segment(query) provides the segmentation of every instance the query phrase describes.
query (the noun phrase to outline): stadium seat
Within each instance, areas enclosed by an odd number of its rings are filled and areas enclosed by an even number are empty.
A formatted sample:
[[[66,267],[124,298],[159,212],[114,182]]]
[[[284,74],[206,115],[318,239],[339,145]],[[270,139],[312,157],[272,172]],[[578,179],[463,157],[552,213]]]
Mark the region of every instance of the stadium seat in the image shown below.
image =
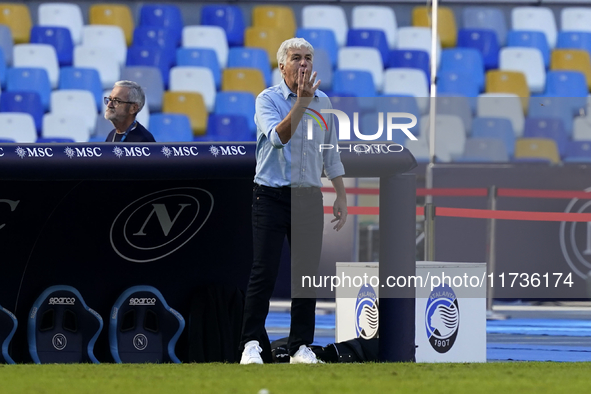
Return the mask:
[[[36,143],[43,143],[45,144],[50,143],[75,143],[75,142],[72,138],[58,137],[41,137],[37,138]],[[103,140],[99,141],[102,142],[102,141]]]
[[[494,69],[498,67],[499,44],[498,43],[496,34],[492,30],[472,29],[460,29],[458,33],[458,47],[465,48],[470,48],[478,50],[482,56],[485,69]]]
[[[19,44],[14,46],[13,57],[13,67],[37,67],[44,68],[47,72],[52,89],[57,89],[59,77],[59,66],[55,49],[53,46],[46,44]]]
[[[63,27],[68,28],[74,45],[79,45],[82,41],[82,29],[84,25],[84,21],[81,9],[78,4],[68,3],[40,3],[38,10],[38,18],[39,26]]]
[[[470,74],[477,84],[479,92],[484,91],[484,82],[485,78],[484,65],[481,52],[472,48],[455,48],[453,49],[446,49],[442,51],[442,56],[440,72],[446,71],[450,71],[462,74]]]
[[[429,149],[429,145],[426,139],[420,139],[416,140],[406,139],[403,144],[404,148],[409,150],[415,158],[417,162],[422,163],[429,162],[430,156]]]
[[[385,33],[389,48],[393,50],[396,46],[397,40],[397,22],[395,13],[392,7],[387,6],[369,5],[358,5],[353,7],[352,14],[352,22],[351,27],[354,29],[377,29],[381,30]]]
[[[343,8],[337,5],[305,5],[302,10],[302,28],[329,29],[333,31],[339,47],[345,46],[346,42],[348,27],[347,19]]]
[[[507,25],[503,11],[499,8],[495,7],[468,6],[463,8],[462,12],[463,16],[463,27],[467,29],[486,29],[493,30],[497,37],[497,41],[500,46],[506,46],[507,29]]]
[[[266,51],[272,67],[278,67],[277,53],[280,46],[283,41],[280,36],[278,31],[273,28],[263,27],[248,27],[245,32],[245,47],[257,48],[261,48]]]
[[[591,140],[591,118],[587,116],[583,117],[575,117],[573,124],[573,130],[572,139],[576,141],[585,140]]]
[[[90,135],[94,134],[97,116],[96,103],[94,96],[90,91],[84,90],[65,90],[56,90],[51,93],[51,113],[60,116],[71,116],[74,114],[81,117],[83,119],[83,123],[79,127],[85,126],[89,136]]]
[[[587,83],[587,87],[591,89],[591,62],[589,53],[585,50],[561,49],[557,49],[552,52],[551,57],[550,70],[566,70],[582,72],[585,76]]]
[[[514,7],[511,12],[512,26],[512,30],[541,31],[545,34],[551,49],[555,48],[557,37],[557,30],[554,15],[551,9],[546,7],[541,7],[525,6],[523,7]]]
[[[578,114],[578,110],[573,105],[573,98],[569,97],[531,97],[528,113],[529,118],[550,118],[559,119],[569,136],[572,135],[573,127],[573,119],[575,114]]]
[[[0,24],[0,48],[4,54],[5,65],[10,67],[13,63],[13,40],[11,31],[9,27],[4,25]]]
[[[457,28],[454,14],[451,8],[439,5],[437,14],[438,20],[438,35],[441,40],[441,44],[444,48],[455,47],[457,43]],[[431,28],[431,17],[432,9],[429,7],[421,6],[413,7],[412,18],[412,25],[418,27],[426,27]]]
[[[134,67],[126,67],[122,69],[121,76],[121,80],[131,80],[136,82],[141,85],[146,96],[146,104],[151,112],[160,112],[162,108],[162,96],[164,92],[164,87],[160,70],[155,67],[136,66]]]
[[[558,34],[557,44],[556,48],[563,49],[579,49],[584,50],[591,55],[591,32],[581,32],[563,31]]]
[[[268,55],[266,51],[260,48],[235,47],[230,49],[228,59],[228,68],[252,68],[259,69],[262,73],[264,77],[266,86],[271,86],[271,67]]]
[[[524,112],[527,111],[530,94],[525,75],[521,72],[515,71],[489,70],[486,75],[485,89],[486,93],[507,93],[514,94],[521,98],[522,106]]]
[[[37,138],[37,133],[35,124],[35,120],[31,114],[27,113],[7,112],[3,112],[2,103],[5,96],[9,97],[7,92],[0,97],[0,138],[12,140],[18,143],[34,143]]]
[[[548,68],[550,63],[550,49],[545,34],[538,31],[513,31],[513,30],[508,33],[507,46],[512,47],[520,47],[535,48],[540,51],[543,59],[545,68]]]
[[[466,140],[466,133],[461,118],[453,115],[443,115],[437,114],[435,121],[436,130],[435,139],[435,156],[439,162],[450,162],[462,157]],[[425,139],[429,142],[430,115],[424,115],[421,119],[421,129],[420,133],[421,139]]]
[[[178,48],[176,52],[176,62],[177,66],[185,66],[206,67],[212,71],[217,90],[221,87],[221,69],[215,52],[213,49],[195,48]]]
[[[212,5],[206,5],[201,8],[201,25],[208,26],[217,26],[223,29],[226,34],[229,46],[242,46],[244,42],[244,33],[246,26],[243,14],[241,8],[237,6],[227,5],[216,4]]]
[[[28,91],[35,92],[39,94],[44,111],[49,110],[49,103],[51,88],[48,76],[46,70],[42,68],[11,68],[7,70],[7,76],[6,91]]]
[[[120,67],[126,64],[127,46],[123,30],[119,26],[101,25],[88,25],[83,27],[82,34],[82,46],[90,48],[100,47],[107,48],[112,52]]]
[[[524,123],[524,113],[521,98],[514,94],[502,93],[488,93],[482,94],[477,98],[477,117],[506,118],[511,121],[513,130],[515,132],[515,136],[520,137],[523,135]]]
[[[384,94],[396,94],[411,95],[417,98],[417,103],[422,114],[427,112],[429,101],[429,88],[427,84],[427,80],[423,71],[417,69],[407,68],[392,68],[386,70],[384,74]]]
[[[172,33],[174,39],[172,42],[174,48],[181,44],[182,36],[182,30],[184,26],[181,10],[177,5],[169,4],[143,4],[140,9],[139,26],[144,27],[153,27],[169,29]]]
[[[313,68],[317,73],[317,80],[320,79],[320,83],[319,88],[324,91],[328,91],[332,90],[333,80],[334,75],[332,66],[331,65],[331,60],[327,52],[322,49],[315,49],[314,54],[313,64]],[[272,80],[270,85],[275,85]]]
[[[430,62],[429,55],[426,51],[418,50],[391,50],[389,54],[387,62],[385,64],[385,68],[416,68],[424,71],[427,78],[428,84],[430,84]]]
[[[193,92],[200,93],[202,96],[206,105],[208,112],[212,112],[215,104],[216,88],[213,74],[209,68],[205,67],[181,66],[171,68],[170,73],[170,84],[169,91]]]
[[[31,115],[34,121],[35,127],[38,133],[41,131],[42,123],[42,119],[44,112],[44,108],[40,96],[37,92],[25,91],[5,91],[0,96],[0,112],[22,112]]]
[[[2,87],[6,87],[7,67],[3,50],[0,47],[0,92],[1,94]]]
[[[421,115],[421,111],[420,111],[417,98],[410,95],[401,95],[391,94],[389,95],[383,95],[375,100],[375,111],[384,113],[391,112],[401,112],[413,114],[417,119],[417,124],[408,130],[416,136],[419,136],[421,124],[420,125]],[[400,123],[409,123],[408,119],[404,119]],[[407,139],[405,135],[400,135],[405,139]]]
[[[561,11],[561,31],[584,32],[591,32],[591,10],[587,7],[564,7]]]
[[[264,77],[260,71],[255,69],[234,68],[232,69],[224,69],[222,77],[222,91],[242,91],[252,93],[256,98],[265,88]]]
[[[367,71],[371,73],[376,91],[381,92],[384,86],[384,75],[382,58],[378,50],[374,48],[350,47],[344,47],[339,50],[338,59],[338,70],[354,70]]]
[[[437,90],[438,94],[443,94],[449,96],[456,95],[470,97],[477,97],[479,93],[479,89],[478,82],[471,73],[464,73],[461,71],[440,71],[437,78]]]
[[[411,49],[412,50],[422,50],[427,52],[430,57],[431,51],[431,29],[424,27],[402,27],[398,29],[398,49],[403,50]],[[437,66],[439,67],[441,59],[441,43],[439,37],[437,39]]]
[[[150,115],[150,131],[157,142],[182,142],[193,141],[193,134],[189,118],[185,115],[181,114],[159,113]]]
[[[567,144],[566,151],[563,160],[565,162],[570,162],[574,163],[578,162],[587,163],[591,162],[591,141],[587,140],[583,141],[569,141]]]
[[[221,115],[243,115],[247,120],[249,129],[252,134],[256,134],[256,125],[254,120],[255,112],[255,96],[248,92],[238,92],[229,91],[225,92],[219,92],[216,97],[214,113]]]
[[[382,30],[372,29],[349,29],[347,36],[347,47],[370,47],[378,50],[382,58],[382,64],[386,64],[388,60],[389,50],[385,34]]]
[[[134,286],[124,291],[118,298],[113,306],[110,316],[109,333],[109,341],[112,357],[116,363],[159,363],[166,362],[181,363],[175,353],[175,345],[185,326],[185,322],[182,316],[168,305],[163,296],[156,288],[149,286]]]
[[[17,320],[13,313],[12,313],[5,308],[0,305],[0,340],[1,348],[0,359],[0,363],[15,364],[9,353],[10,344],[18,325]]]
[[[103,89],[112,88],[113,84],[120,79],[120,64],[114,52],[109,47],[97,47],[77,46],[74,50],[74,67],[79,68],[93,68],[98,71]]]
[[[29,43],[30,37],[30,31],[32,27],[32,22],[30,13],[27,4],[7,3],[0,3],[0,25],[5,25],[9,27],[15,44],[24,44]]]
[[[523,160],[528,161],[534,159],[548,161],[555,164],[560,163],[560,158],[555,141],[551,139],[541,138],[519,138],[516,142],[514,159],[517,161]]]
[[[502,141],[505,146],[507,152],[510,157],[514,155],[516,136],[510,119],[497,117],[477,117],[473,119],[472,126],[472,138],[494,138]]]
[[[101,110],[103,103],[103,90],[98,70],[91,68],[62,67],[60,70],[60,80],[59,89],[74,89],[87,90],[91,92],[95,99],[97,107],[97,111]]]
[[[95,3],[90,6],[89,13],[89,24],[94,25],[111,25],[118,26],[123,30],[127,46],[131,46],[133,37],[133,32],[135,27],[134,20],[130,9],[127,5],[119,4],[113,4]]]
[[[338,50],[339,48],[333,31],[328,29],[299,28],[296,33],[296,37],[300,37],[303,38],[311,44],[315,50],[315,54],[320,49],[324,50],[329,56],[332,68],[336,67],[338,56]]]
[[[575,115],[581,112],[581,109],[584,110],[586,106],[588,91],[585,75],[583,73],[575,71],[550,71],[547,73],[546,84],[546,89],[543,96],[556,97],[563,97],[567,100],[572,103],[573,111]]]
[[[31,308],[28,318],[27,336],[30,356],[35,364],[58,363],[74,363],[91,362],[96,364],[100,363],[94,355],[94,346],[103,326],[103,320],[97,312],[87,306],[78,290],[70,286],[59,285],[49,287],[36,299]]]
[[[332,93],[337,96],[352,97],[376,97],[376,91],[374,86],[372,74],[368,71],[354,70],[336,70],[333,76],[333,86]]]
[[[282,41],[294,37],[297,27],[294,13],[291,6],[271,5],[257,5],[252,8],[252,26],[257,27],[263,27],[276,29],[278,33],[278,38]]]
[[[52,45],[55,49],[59,65],[60,66],[71,66],[73,59],[73,44],[69,28],[61,27],[39,26],[34,26],[31,31],[30,43],[35,44],[47,44]]]
[[[133,67],[139,66],[150,67],[155,67],[160,71],[162,80],[165,87],[168,86],[169,76],[170,70],[175,61],[174,57],[174,53],[169,50],[151,46],[136,46],[134,45],[128,48],[127,60],[126,67]]]
[[[443,95],[439,95],[436,99],[436,108],[437,114],[448,115],[454,115],[461,118],[467,135],[471,135],[472,125],[472,118],[473,106],[469,100],[473,100],[475,105],[475,100],[466,97],[458,96],[460,97],[455,97]]]
[[[211,141],[256,141],[256,132],[254,135],[249,128],[247,118],[241,115],[230,115],[210,114],[209,117],[208,124],[207,135]]]
[[[186,26],[183,28],[182,39],[182,47],[189,48],[194,48],[192,47],[214,49],[218,57],[218,61],[222,69],[226,68],[229,48],[225,32],[220,26]]]
[[[43,120],[42,134],[43,138],[48,139],[62,138],[71,140],[74,142],[88,142],[90,137],[89,129],[82,126],[86,121],[81,114],[66,115],[62,114],[49,113],[44,115]]]
[[[548,138],[555,141],[559,154],[562,158],[565,155],[568,141],[569,141],[569,137],[564,129],[561,119],[555,118],[526,118],[523,137],[528,138]]]
[[[134,42],[133,46],[146,47],[156,47],[163,51],[170,60],[174,62],[176,51],[176,41],[177,39],[173,30],[167,28],[163,28],[150,26],[138,26],[134,31]]]
[[[201,135],[205,134],[207,127],[208,112],[205,103],[201,94],[193,92],[176,92],[166,91],[163,96],[163,101],[162,112],[168,114],[172,113],[183,114],[189,117],[191,123],[191,127],[194,135]]]
[[[463,154],[460,161],[465,162],[505,162],[509,161],[509,156],[505,144],[501,140],[493,138],[467,138]]]
[[[544,91],[546,82],[546,74],[543,57],[540,50],[536,48],[507,47],[501,49],[499,57],[499,68],[504,71],[511,71],[522,72],[525,76],[528,88],[531,93],[541,93]]]

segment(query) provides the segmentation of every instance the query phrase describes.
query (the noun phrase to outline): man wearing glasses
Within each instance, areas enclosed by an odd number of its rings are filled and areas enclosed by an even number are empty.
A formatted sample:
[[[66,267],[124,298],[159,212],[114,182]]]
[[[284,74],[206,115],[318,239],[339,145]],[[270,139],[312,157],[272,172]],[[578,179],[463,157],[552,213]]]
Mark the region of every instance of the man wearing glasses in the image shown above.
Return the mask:
[[[106,142],[155,142],[153,135],[135,119],[145,104],[145,95],[140,85],[132,81],[117,81],[109,97],[104,97],[104,102],[107,107],[104,114],[105,119],[110,120],[115,128],[111,131],[107,137]]]

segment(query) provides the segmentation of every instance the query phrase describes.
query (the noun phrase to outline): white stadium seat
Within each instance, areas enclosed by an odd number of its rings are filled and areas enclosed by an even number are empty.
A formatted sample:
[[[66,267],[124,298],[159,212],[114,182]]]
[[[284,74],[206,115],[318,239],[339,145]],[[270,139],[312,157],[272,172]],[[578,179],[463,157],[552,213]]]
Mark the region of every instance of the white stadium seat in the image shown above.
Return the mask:
[[[397,41],[398,49],[421,50],[427,52],[430,56],[431,52],[431,29],[426,27],[400,27],[398,31]],[[441,59],[441,52],[442,52],[440,39],[438,35],[437,40],[437,65],[439,66]]]
[[[397,39],[397,22],[394,10],[388,6],[361,5],[353,7],[352,16],[352,28],[357,29],[379,29],[384,31],[390,49],[394,49],[396,47]]]
[[[182,47],[186,48],[191,47],[207,48],[212,49],[216,52],[218,59],[221,68],[225,68],[227,64],[229,49],[225,31],[220,26],[184,26],[182,33]]]
[[[69,138],[77,142],[88,142],[90,135],[89,128],[83,126],[85,122],[84,118],[80,115],[75,114],[71,115],[61,114],[49,113],[44,115],[43,120],[42,136],[45,138]]]
[[[511,121],[516,137],[520,137],[523,135],[524,125],[525,122],[521,98],[514,94],[502,93],[486,93],[478,96],[477,101],[477,117],[488,117],[507,118]]]
[[[411,68],[390,68],[385,71],[384,76],[384,94],[395,94],[410,95],[417,98],[417,103],[422,114],[427,112],[429,104],[429,89],[426,76],[422,70]]]
[[[207,108],[208,112],[213,112],[216,94],[216,89],[213,74],[209,68],[205,67],[178,66],[171,69],[170,74],[169,91],[176,91],[193,92],[200,93],[203,97],[204,101]]]
[[[539,31],[543,32],[546,36],[550,49],[555,48],[557,40],[557,29],[554,15],[551,9],[546,7],[535,7],[530,6],[526,7],[516,7],[512,9],[511,17],[513,30]]]
[[[38,20],[40,26],[46,26],[65,27],[69,29],[74,44],[77,45],[82,42],[82,29],[84,25],[82,12],[79,5],[66,3],[43,3],[39,5],[38,12]]]
[[[83,27],[82,38],[82,45],[86,47],[105,47],[113,51],[120,67],[125,65],[127,54],[127,47],[124,33],[121,27],[109,25],[87,25]]]
[[[506,47],[501,49],[499,56],[499,69],[507,71],[514,71],[521,72],[525,75],[527,84],[531,93],[543,93],[546,83],[546,73],[543,59],[541,51],[536,48],[514,47]]]
[[[103,89],[111,88],[115,82],[119,80],[120,74],[120,68],[119,63],[113,51],[106,47],[97,47],[77,46],[74,50],[74,67],[93,68],[98,70]]]
[[[14,67],[32,67],[43,68],[47,71],[51,86],[54,89],[58,87],[59,77],[59,65],[55,48],[51,45],[45,44],[19,44],[14,46],[13,55],[13,59]]]
[[[346,45],[348,28],[347,18],[342,7],[335,5],[308,5],[303,7],[302,12],[302,24],[303,28],[309,28],[328,29],[333,31],[338,44],[341,48]]]
[[[51,113],[60,116],[70,116],[74,114],[81,117],[84,121],[82,125],[88,130],[88,134],[90,135],[94,134],[97,116],[97,110],[95,98],[91,92],[86,90],[77,90],[63,89],[52,92],[50,101]]]
[[[382,59],[380,53],[376,48],[364,47],[345,47],[339,49],[338,56],[338,61],[337,70],[360,70],[370,72],[372,75],[376,91],[381,92],[384,84],[384,76]]]
[[[25,113],[17,113],[5,112],[0,114],[0,138],[13,140],[18,143],[34,143],[37,139],[37,135],[33,117],[29,114]]]

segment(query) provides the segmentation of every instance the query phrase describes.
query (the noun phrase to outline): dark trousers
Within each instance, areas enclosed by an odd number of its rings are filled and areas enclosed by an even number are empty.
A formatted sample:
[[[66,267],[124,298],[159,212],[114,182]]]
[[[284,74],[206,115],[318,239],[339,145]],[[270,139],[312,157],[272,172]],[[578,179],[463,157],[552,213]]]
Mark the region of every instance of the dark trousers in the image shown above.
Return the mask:
[[[273,188],[255,185],[253,192],[252,219],[253,233],[253,264],[246,295],[241,347],[248,341],[257,340],[263,349],[262,357],[265,362],[271,362],[270,344],[265,328],[265,321],[269,311],[269,302],[273,292],[278,272],[283,242],[287,235],[291,253],[291,283],[292,291],[291,314],[291,325],[288,346],[290,355],[294,354],[302,344],[311,345],[314,337],[316,300],[314,288],[302,288],[302,275],[316,275],[321,253],[324,214],[322,194],[319,188]]]

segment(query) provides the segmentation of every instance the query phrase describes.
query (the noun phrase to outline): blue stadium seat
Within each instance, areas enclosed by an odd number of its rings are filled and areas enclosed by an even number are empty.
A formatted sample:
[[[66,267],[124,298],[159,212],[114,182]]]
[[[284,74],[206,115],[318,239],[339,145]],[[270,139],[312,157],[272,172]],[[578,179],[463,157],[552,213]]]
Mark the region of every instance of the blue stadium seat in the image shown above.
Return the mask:
[[[582,140],[580,141],[568,141],[566,149],[565,156],[563,160],[565,162],[576,162],[591,163],[591,141]]]
[[[174,47],[181,44],[182,30],[184,26],[181,12],[178,6],[169,4],[143,4],[140,10],[139,26],[161,27],[166,28],[171,30],[174,38]]]
[[[13,139],[3,138],[0,138],[0,143],[12,143],[17,142]]]
[[[382,62],[384,65],[388,61],[389,49],[385,34],[383,30],[365,29],[354,29],[352,28],[348,30],[347,37],[347,46],[354,47],[358,46],[361,47],[371,47],[376,48],[380,53],[382,58]]]
[[[133,46],[154,46],[159,47],[173,53],[176,51],[178,36],[177,38],[175,30],[169,28],[150,26],[138,26],[134,29],[133,40]]]
[[[459,162],[505,162],[509,161],[509,157],[506,146],[502,140],[494,138],[468,138],[464,147],[464,152],[462,158],[454,161]]]
[[[451,49],[446,49],[442,51],[441,64],[440,71],[453,71],[464,74],[471,74],[478,85],[479,92],[484,91],[485,73],[484,65],[481,52],[475,49],[469,48],[455,48]]]
[[[587,51],[591,55],[591,32],[567,31],[560,31],[558,35],[556,47],[558,49],[579,49]]]
[[[526,118],[524,129],[524,138],[548,138],[555,141],[561,158],[565,156],[569,137],[565,130],[561,119],[555,118]]]
[[[563,127],[568,136],[572,136],[574,116],[579,113],[573,107],[573,103],[576,103],[576,99],[568,97],[531,97],[529,101],[528,117],[533,118],[549,118],[560,119]]]
[[[334,30],[327,29],[299,28],[297,28],[296,37],[300,37],[306,39],[315,49],[322,49],[326,51],[330,58],[332,67],[336,67],[338,58],[338,51],[339,47],[336,40]]]
[[[18,324],[17,320],[13,313],[4,308],[5,307],[0,306],[0,344],[1,348],[0,359],[0,363],[14,364],[15,363],[9,354],[9,349],[10,343],[12,339],[17,328]]]
[[[247,118],[241,115],[220,115],[213,113],[209,115],[207,130],[207,135],[211,141],[255,141],[256,138],[249,129]]]
[[[508,33],[507,40],[507,46],[512,47],[525,47],[536,48],[540,50],[546,68],[548,68],[550,63],[550,50],[546,36],[542,31],[525,31],[521,30],[517,31],[513,30]]]
[[[430,84],[430,70],[429,55],[426,51],[418,50],[390,50],[388,58],[385,68],[417,68],[423,70],[427,78],[428,84]]]
[[[477,117],[473,119],[472,126],[472,138],[496,138],[503,141],[510,157],[514,156],[516,136],[510,119],[506,118],[495,118]]]
[[[315,49],[314,54],[314,69],[317,73],[317,81],[319,78],[321,82],[319,88],[324,92],[332,90],[333,78],[333,70],[330,58],[328,54],[325,50],[320,48],[321,49]]]
[[[36,140],[36,143],[75,143],[74,139],[69,138],[55,137],[41,137]],[[101,138],[100,142],[104,142],[105,138]]]
[[[457,47],[477,49],[481,53],[485,69],[493,69],[498,68],[499,60],[499,44],[495,32],[491,30],[477,29],[459,29]]]
[[[237,6],[223,5],[208,5],[201,8],[201,25],[208,25],[219,26],[225,30],[229,46],[242,46],[244,43],[244,32],[246,28],[246,24],[244,18],[241,8]]]
[[[229,51],[227,67],[242,68],[254,68],[259,69],[262,73],[267,86],[271,86],[271,66],[267,52],[267,51],[261,48],[241,47],[232,47]]]
[[[460,71],[441,71],[438,76],[437,91],[440,93],[448,95],[455,94],[468,97],[477,97],[479,94],[479,88],[478,83],[473,74]]]
[[[42,126],[42,120],[44,112],[43,105],[40,96],[37,92],[25,91],[5,91],[0,96],[0,112],[21,112],[30,114],[33,117],[37,133],[40,134]]]
[[[175,53],[168,49],[164,49],[150,46],[139,46],[133,45],[128,48],[127,60],[126,65],[129,66],[151,66],[156,67],[161,71],[163,83],[168,87],[169,76],[169,72],[175,61]]]
[[[575,116],[579,114],[581,109],[585,109],[587,101],[588,91],[585,75],[582,72],[574,71],[552,70],[547,73],[546,78],[546,88],[544,96],[555,97],[563,97],[564,100],[569,102]]]
[[[221,86],[221,70],[215,50],[207,48],[178,48],[176,52],[176,62],[177,66],[188,66],[205,67],[209,68],[212,72],[217,89],[219,90]]]
[[[88,68],[62,67],[60,70],[59,89],[70,89],[89,90],[93,95],[97,105],[97,110],[101,112],[103,105],[103,91],[99,73],[96,69]]]
[[[248,122],[248,128],[252,134],[256,134],[256,125],[254,120],[255,110],[255,99],[254,95],[248,92],[226,91],[217,93],[215,102],[214,111],[215,114],[224,115],[241,115],[245,116]]]
[[[150,66],[130,66],[128,67],[123,67],[121,71],[121,79],[134,81],[141,85],[146,95],[146,101],[149,108],[150,112],[160,112],[162,109],[162,98],[164,91],[164,84],[162,78],[162,74],[159,68]]]
[[[392,94],[388,95],[383,95],[376,99],[375,112],[383,112],[384,114],[388,112],[401,112],[413,114],[417,119],[417,124],[408,130],[416,136],[419,136],[420,132],[420,124],[421,112],[419,108],[417,100],[415,97],[408,95],[399,95]],[[409,119],[401,119],[399,123],[408,123]],[[401,135],[404,140],[406,137],[400,133],[396,133],[397,135]]]
[[[9,27],[0,23],[0,48],[4,53],[5,60],[7,66],[11,66],[13,63],[12,58],[13,60],[13,39],[11,31]]]
[[[7,71],[6,60],[3,49],[0,46],[0,88],[2,88],[6,86],[6,77]]]
[[[51,87],[47,71],[41,68],[31,68],[20,67],[16,68],[9,68],[7,71],[6,91],[25,91],[36,92],[39,94],[44,111],[49,110]]]
[[[30,43],[45,44],[52,45],[55,49],[60,67],[72,65],[74,45],[72,39],[71,34],[69,29],[65,27],[41,26],[34,26],[31,30]]]
[[[499,45],[502,46],[506,46],[507,26],[504,13],[502,9],[494,7],[468,6],[463,9],[463,27],[471,29],[490,29],[494,31],[497,37]]]
[[[347,97],[351,96],[358,97],[376,97],[376,91],[372,75],[369,71],[351,70],[336,70],[333,75],[333,94]]]
[[[149,286],[134,286],[124,291],[118,298],[114,304],[110,315],[109,334],[109,339],[111,354],[116,363],[159,363],[166,362],[181,363],[175,353],[175,345],[185,326],[185,322],[182,316],[167,304],[163,296],[156,288]]]
[[[78,290],[70,286],[59,285],[49,287],[38,297],[32,306],[28,321],[28,338],[29,352],[34,362],[38,364],[53,363],[77,363],[86,362],[99,363],[93,352],[94,345],[103,327],[103,321],[99,314],[87,306]]]
[[[193,141],[193,135],[189,118],[185,115],[181,114],[158,113],[150,115],[150,131],[153,135],[156,141],[161,142],[178,142]]]

